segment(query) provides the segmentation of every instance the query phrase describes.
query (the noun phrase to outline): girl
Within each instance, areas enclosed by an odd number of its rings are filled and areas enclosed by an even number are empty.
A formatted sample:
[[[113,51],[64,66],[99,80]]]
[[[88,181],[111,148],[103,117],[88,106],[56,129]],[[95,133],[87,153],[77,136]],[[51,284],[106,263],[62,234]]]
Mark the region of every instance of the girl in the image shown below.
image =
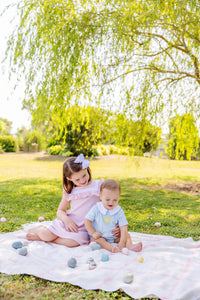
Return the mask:
[[[35,227],[28,230],[26,237],[29,240],[35,240],[51,242],[69,247],[75,247],[80,245],[89,244],[89,237],[84,225],[84,219],[87,213],[99,200],[100,185],[105,180],[92,180],[90,167],[89,169],[90,162],[84,158],[83,154],[80,154],[77,158],[73,157],[68,158],[63,165],[63,195],[57,211],[57,217],[48,228],[44,226]],[[115,235],[119,235],[119,230],[118,229],[114,230]],[[70,208],[68,211],[67,209],[70,203]]]

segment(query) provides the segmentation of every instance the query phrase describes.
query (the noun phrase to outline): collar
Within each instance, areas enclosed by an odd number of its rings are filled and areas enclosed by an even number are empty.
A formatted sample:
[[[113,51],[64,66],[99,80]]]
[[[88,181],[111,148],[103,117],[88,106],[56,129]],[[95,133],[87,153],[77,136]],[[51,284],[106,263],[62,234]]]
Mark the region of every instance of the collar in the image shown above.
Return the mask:
[[[103,206],[102,202],[98,202],[97,204],[98,208],[103,215],[106,215],[107,211],[108,213],[109,211],[110,215],[113,215],[118,212],[121,208],[118,204],[115,208],[114,208],[110,210],[108,210]]]

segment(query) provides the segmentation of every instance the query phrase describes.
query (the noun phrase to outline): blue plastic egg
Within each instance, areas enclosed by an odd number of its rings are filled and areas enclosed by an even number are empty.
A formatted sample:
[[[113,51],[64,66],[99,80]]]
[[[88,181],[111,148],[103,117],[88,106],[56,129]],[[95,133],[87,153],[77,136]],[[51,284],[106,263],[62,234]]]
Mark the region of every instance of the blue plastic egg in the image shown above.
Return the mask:
[[[101,258],[102,261],[104,262],[109,261],[109,255],[106,253],[102,253]]]
[[[22,248],[23,245],[22,242],[18,241],[16,243],[15,241],[12,245],[13,248],[16,249]]]
[[[70,258],[68,261],[68,266],[71,268],[75,268],[77,264],[77,262],[75,258]]]
[[[27,249],[28,248],[21,248],[18,252],[19,255],[26,256],[28,252]]]
[[[99,244],[95,243],[93,244],[92,244],[91,248],[93,251],[98,250],[102,249],[101,248],[101,246]]]

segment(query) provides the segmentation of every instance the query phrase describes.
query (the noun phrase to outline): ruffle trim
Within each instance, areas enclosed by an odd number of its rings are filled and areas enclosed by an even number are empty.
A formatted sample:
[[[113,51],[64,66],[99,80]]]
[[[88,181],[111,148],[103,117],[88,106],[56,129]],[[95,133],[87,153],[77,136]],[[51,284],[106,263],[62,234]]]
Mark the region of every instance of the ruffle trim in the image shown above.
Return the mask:
[[[84,193],[84,191],[80,189],[80,191],[75,190],[77,191],[75,193],[67,194],[63,188],[63,195],[66,200],[66,201],[77,200],[84,199],[93,196],[97,196],[98,198],[100,190],[100,186],[104,180],[105,179],[100,179],[102,180],[96,180],[98,181],[97,183],[95,179],[95,181],[94,186],[90,187],[91,188],[86,191]]]

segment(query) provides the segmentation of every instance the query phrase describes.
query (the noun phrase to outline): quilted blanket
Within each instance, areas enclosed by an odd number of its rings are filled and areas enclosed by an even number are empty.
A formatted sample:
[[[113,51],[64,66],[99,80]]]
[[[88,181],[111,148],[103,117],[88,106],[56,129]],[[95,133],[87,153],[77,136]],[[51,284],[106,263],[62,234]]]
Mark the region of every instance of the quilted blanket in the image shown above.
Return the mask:
[[[192,238],[180,239],[169,236],[144,234],[135,232],[130,232],[133,242],[143,241],[143,250],[139,253],[129,251],[128,255],[120,253],[111,253],[102,249],[93,251],[88,245],[72,248],[68,248],[64,246],[38,241],[27,241],[25,237],[28,228],[39,225],[37,223],[33,223],[24,225],[22,230],[13,232],[0,234],[0,272],[8,274],[27,274],[57,282],[67,282],[85,289],[99,289],[110,292],[121,289],[128,295],[133,298],[138,298],[155,296],[163,300],[176,300],[180,299],[189,300],[196,300],[200,299],[200,242],[195,242]],[[27,249],[27,256],[19,255],[19,249],[13,249],[12,244],[20,240]],[[71,257],[75,258],[77,263],[75,268],[68,267],[68,261]],[[89,269],[88,259],[92,257],[97,265],[94,269]],[[124,279],[128,273],[133,275],[133,281],[125,284]],[[102,261],[102,252],[109,255],[109,261]]]

